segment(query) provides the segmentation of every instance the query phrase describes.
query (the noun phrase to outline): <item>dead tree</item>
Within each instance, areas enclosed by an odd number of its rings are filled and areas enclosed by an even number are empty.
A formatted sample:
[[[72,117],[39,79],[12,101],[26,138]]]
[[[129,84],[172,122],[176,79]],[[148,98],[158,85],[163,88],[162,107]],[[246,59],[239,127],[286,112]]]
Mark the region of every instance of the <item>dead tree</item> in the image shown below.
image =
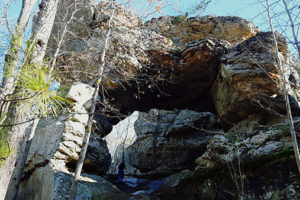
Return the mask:
[[[99,73],[95,83],[95,90],[93,94],[92,100],[89,117],[88,120],[86,127],[86,132],[84,136],[81,150],[79,158],[79,160],[76,167],[74,180],[72,181],[72,185],[70,189],[69,198],[69,200],[74,200],[76,199],[77,189],[77,185],[79,180],[83,165],[83,162],[85,158],[92,129],[93,120],[93,116],[95,111],[97,101],[97,97],[99,92],[101,82],[104,74],[105,68],[105,55],[112,28],[111,25],[112,20],[114,17],[115,7],[114,9],[115,3],[116,2],[112,1],[111,2],[112,7],[112,11],[108,24],[108,31],[106,35],[103,50],[101,56],[100,64],[99,69]]]
[[[273,27],[272,20],[269,3],[269,0],[266,0],[268,17],[269,22],[271,30],[273,34],[273,40],[275,45],[277,65],[278,65],[280,73],[280,77],[283,89],[283,93],[286,107],[288,119],[289,119],[289,126],[291,135],[293,140],[293,144],[295,156],[296,161],[299,173],[300,173],[300,156],[298,144],[297,142],[296,131],[295,131],[293,119],[290,106],[289,100],[286,83],[285,78],[283,72],[282,62],[280,57],[279,54],[278,46],[277,41]]]

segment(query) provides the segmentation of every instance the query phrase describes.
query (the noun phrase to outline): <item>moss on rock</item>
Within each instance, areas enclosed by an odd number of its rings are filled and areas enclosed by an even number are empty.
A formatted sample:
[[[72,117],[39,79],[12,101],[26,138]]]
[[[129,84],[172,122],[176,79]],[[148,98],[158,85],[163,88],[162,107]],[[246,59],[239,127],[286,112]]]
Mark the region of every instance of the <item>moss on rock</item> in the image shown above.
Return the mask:
[[[8,136],[9,128],[7,127],[0,127],[0,167],[1,165],[8,157],[10,153],[9,143],[8,140]]]

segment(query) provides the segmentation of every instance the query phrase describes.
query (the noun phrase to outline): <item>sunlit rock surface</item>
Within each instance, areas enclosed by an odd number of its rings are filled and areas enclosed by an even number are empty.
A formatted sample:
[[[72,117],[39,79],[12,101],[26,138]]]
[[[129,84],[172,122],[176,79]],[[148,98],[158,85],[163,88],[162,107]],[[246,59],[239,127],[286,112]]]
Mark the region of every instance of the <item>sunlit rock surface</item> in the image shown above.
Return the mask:
[[[237,44],[251,37],[259,32],[257,27],[251,22],[241,18],[237,17],[226,16],[220,17],[211,15],[209,16],[202,16],[187,18],[184,16],[170,16],[155,18],[145,23],[149,28],[157,31],[166,37],[171,38],[174,43],[180,47],[185,46],[188,42],[199,39],[212,37],[220,39],[226,40],[232,44]]]
[[[264,116],[264,120],[268,121],[268,115],[279,115],[285,113],[285,108],[282,85],[280,79],[279,65],[277,65],[272,33],[269,32],[265,33],[262,32],[231,49],[222,58],[219,72],[215,82],[211,90],[212,96],[216,110],[224,126],[229,127],[241,120],[246,118],[249,114],[260,113]],[[287,48],[287,44],[283,36],[276,34],[278,42],[280,56],[282,60],[284,76],[287,82],[288,92],[293,96],[297,97],[299,92],[297,88],[299,85],[299,75],[293,67],[292,59]]]
[[[66,197],[62,198],[55,196],[57,191],[66,183],[60,180],[60,174],[65,174],[69,182],[71,181],[71,173],[75,170],[76,164],[78,160],[82,145],[83,137],[85,133],[85,126],[88,120],[87,110],[84,106],[91,98],[95,89],[83,83],[74,83],[69,92],[66,98],[74,102],[69,107],[69,113],[65,113],[57,118],[42,119],[39,123],[31,144],[25,167],[19,192],[19,197],[22,199],[66,199]],[[105,141],[98,135],[92,133],[88,149],[84,164],[83,171],[98,175],[105,175],[111,162],[111,157],[108,151]],[[66,186],[65,190],[68,191],[70,187]],[[96,186],[102,188],[96,182]],[[83,186],[91,189],[88,186]]]

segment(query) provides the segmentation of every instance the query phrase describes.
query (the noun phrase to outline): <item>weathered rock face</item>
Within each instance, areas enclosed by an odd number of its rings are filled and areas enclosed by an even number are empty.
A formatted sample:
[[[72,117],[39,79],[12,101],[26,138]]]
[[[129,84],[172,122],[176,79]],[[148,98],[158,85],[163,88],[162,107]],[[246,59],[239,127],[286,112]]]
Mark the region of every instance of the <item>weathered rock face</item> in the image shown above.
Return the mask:
[[[60,187],[65,184],[61,179],[59,174],[63,173],[71,182],[71,171],[75,170],[82,144],[83,137],[85,133],[85,126],[88,120],[88,116],[86,108],[94,92],[94,88],[82,83],[75,83],[71,88],[67,97],[72,102],[70,109],[71,114],[64,114],[57,118],[41,120],[33,137],[22,179],[19,195],[20,199],[52,199],[53,195],[58,199],[66,199],[55,196]],[[106,173],[111,161],[111,157],[108,151],[105,141],[98,135],[92,134],[88,148],[88,152],[84,164],[83,171],[93,174],[102,175]],[[66,186],[66,192],[70,188]]]
[[[260,199],[290,199],[297,200],[299,197],[299,175],[293,154],[291,139],[287,123],[268,127],[254,126],[251,130],[232,133],[220,133],[211,138],[207,146],[207,151],[200,157],[196,160],[197,166],[195,172],[182,172],[166,178],[164,185],[173,189],[161,190],[158,195],[161,199],[220,199],[247,199],[251,200]],[[244,125],[240,124],[240,128]],[[174,183],[174,188],[171,184]],[[296,126],[298,127],[299,121]]]
[[[237,163],[229,164],[225,167],[207,174],[200,175],[194,174],[187,176],[180,186],[172,189],[162,191],[158,195],[160,199],[191,199],[195,200],[200,199],[208,200],[213,199],[228,199],[232,200],[239,199],[246,199],[250,200],[263,199],[288,199],[295,200],[299,199],[299,172],[298,174],[294,158],[291,153],[278,155],[273,155],[259,158],[257,161],[253,160],[247,164],[247,168],[245,165],[241,165],[241,171],[239,170],[239,166]],[[232,169],[228,167],[232,165]]]
[[[171,38],[174,43],[179,46],[182,47],[186,45],[186,43],[199,39],[212,37],[224,40],[226,40],[232,44],[237,44],[255,35],[258,31],[257,27],[253,23],[241,18],[228,16],[227,17],[205,16],[201,16],[189,18],[182,16],[173,17],[171,16],[167,16],[165,17],[155,18],[145,23],[146,26],[157,31],[166,37]]]
[[[274,199],[298,199],[297,194],[299,191],[299,174],[297,170],[295,159],[293,155],[292,143],[287,124],[282,124],[269,127],[256,127],[251,131],[239,133],[234,135],[222,134],[215,135],[209,142],[207,146],[207,151],[200,157],[196,159],[197,167],[196,169],[197,179],[202,181],[198,185],[198,198],[205,199],[217,199],[221,198],[232,199],[242,198],[249,199],[265,199],[271,197]]]
[[[147,72],[142,70],[138,72],[137,77],[139,81],[130,80],[129,84],[125,83],[122,86],[110,91],[110,95],[115,97],[116,101],[112,101],[114,105],[120,105],[122,111],[148,110],[154,107],[162,109],[187,108],[193,109],[199,111],[214,111],[214,107],[211,103],[212,101],[209,95],[209,90],[213,83],[218,71],[218,67],[221,55],[231,46],[228,42],[212,38],[208,39],[201,39],[188,43],[184,49],[164,54],[154,51],[150,51],[151,57],[152,67],[146,68]]]
[[[285,108],[282,94],[282,84],[280,83],[279,70],[277,65],[272,35],[269,31],[269,33],[259,33],[251,38],[231,49],[223,57],[218,76],[213,86],[211,91],[215,107],[219,117],[225,127],[229,127],[253,113],[263,113],[265,120],[268,115],[276,113],[285,113]],[[280,56],[282,60],[284,68],[284,74],[287,81],[290,95],[299,96],[295,87],[299,85],[298,78],[298,74],[291,66],[293,62],[288,52],[286,41],[281,35],[277,34],[279,46]]]
[[[285,123],[284,125],[278,125],[265,128],[256,128],[245,133],[236,133],[233,135],[219,134],[214,136],[209,142],[207,146],[207,151],[200,157],[196,159],[197,167],[198,171],[205,171],[218,168],[227,163],[230,163],[238,160],[241,162],[264,156],[271,155],[275,153],[281,152],[288,149],[292,147],[292,140],[290,136],[288,127]]]
[[[83,137],[85,133],[85,128],[88,118],[88,114],[82,114],[87,112],[83,106],[91,99],[94,89],[89,86],[84,84],[76,83],[71,88],[67,98],[76,101],[71,109],[75,113],[80,113],[78,114],[71,114],[71,116],[62,116],[58,119],[41,120],[32,143],[25,170],[25,174],[30,173],[39,166],[48,164],[48,162],[52,163],[54,169],[57,168],[61,169],[67,167],[72,167],[72,164],[78,161],[82,143]],[[105,174],[108,168],[110,161],[110,155],[105,143],[99,135],[92,134],[88,149],[87,157],[85,161],[85,170],[97,174]],[[99,167],[100,163],[102,167]]]
[[[136,110],[145,111],[155,107],[162,109],[187,108],[199,111],[215,111],[209,93],[210,88],[218,70],[220,58],[232,44],[237,44],[254,35],[258,30],[252,23],[237,17],[216,17],[212,16],[192,18],[181,21],[175,17],[170,17],[154,19],[143,25],[138,17],[120,5],[115,5],[116,14],[112,22],[113,28],[106,60],[107,64],[106,73],[103,84],[109,95],[103,95],[108,101],[123,113],[130,113]],[[94,78],[98,70],[99,58],[103,49],[104,36],[108,29],[107,23],[112,10],[111,3],[102,2],[98,5],[91,5],[87,0],[78,6],[83,9],[82,21],[75,20],[73,24],[80,23],[79,27],[86,26],[77,30],[76,26],[70,27],[69,31],[75,34],[66,36],[66,41],[73,41],[63,43],[58,63],[61,67],[62,74],[66,74],[63,81],[71,81],[78,80],[82,82],[88,82]],[[53,31],[53,35],[58,37],[58,31],[62,23],[62,17],[57,17],[56,21],[57,27]],[[64,13],[66,5],[59,13]],[[56,46],[52,45],[50,49]],[[75,47],[79,44],[79,48]],[[219,38],[214,39],[209,37]]]
[[[32,173],[32,178],[22,182],[20,190],[20,199],[37,200],[53,200],[51,199],[68,200],[69,198],[69,192],[71,185],[72,177],[70,174],[59,171],[53,171],[49,165],[44,168],[39,168]],[[99,176],[87,174],[83,173],[79,180],[77,191],[76,199],[99,200],[103,199],[107,199],[116,200],[124,195],[121,191],[103,178]]]
[[[218,129],[218,120],[216,116],[210,113],[200,113],[189,110],[173,111],[157,110],[153,109],[149,113],[135,112],[129,117],[125,119],[115,126],[110,134],[105,137],[113,160],[109,173],[117,173],[118,166],[122,161],[123,155],[125,160],[126,170],[129,173],[149,172],[154,169],[161,170],[171,170],[176,171],[194,167],[194,159],[205,151],[207,142],[215,133]]]
[[[149,62],[149,57],[146,53],[147,50],[153,50],[162,53],[170,49],[174,49],[172,42],[168,39],[153,31],[149,31],[141,27],[141,19],[127,9],[116,3],[113,7],[111,2],[100,2],[97,6],[87,0],[83,0],[76,4],[79,10],[80,17],[70,20],[70,23],[75,25],[68,28],[68,33],[73,33],[65,36],[65,41],[62,45],[57,65],[61,65],[61,69],[66,75],[64,81],[72,81],[76,80],[82,82],[88,82],[92,80],[96,77],[101,54],[103,50],[104,39],[108,29],[107,24],[112,12],[112,8],[115,7],[115,14],[112,23],[113,30],[111,34],[109,48],[106,53],[107,57],[106,61],[107,63],[106,73],[107,77],[103,83],[109,88],[114,88],[120,84],[120,81],[124,82],[134,76],[135,72],[144,65]],[[56,47],[55,38],[59,37],[59,32],[64,23],[63,18],[66,12],[66,7],[74,5],[73,0],[63,2],[58,13],[62,13],[63,16],[58,15],[55,21],[56,26],[53,29],[53,44],[49,48],[49,55]],[[71,9],[67,18],[70,19],[72,11]]]

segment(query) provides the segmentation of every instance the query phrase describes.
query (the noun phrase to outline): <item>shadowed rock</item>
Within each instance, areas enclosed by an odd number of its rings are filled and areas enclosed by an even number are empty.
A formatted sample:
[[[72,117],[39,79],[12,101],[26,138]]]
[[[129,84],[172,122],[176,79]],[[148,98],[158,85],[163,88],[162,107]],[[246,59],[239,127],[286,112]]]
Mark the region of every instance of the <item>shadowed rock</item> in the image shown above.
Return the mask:
[[[105,137],[110,152],[112,156],[112,164],[109,171],[111,173],[117,173],[117,168],[124,158],[126,167],[126,172],[132,174],[139,174],[139,172],[148,172],[153,170],[153,160],[156,160],[156,170],[166,170],[177,171],[188,168],[192,169],[194,166],[194,159],[205,151],[207,142],[216,132],[220,131],[217,117],[211,113],[207,112],[201,113],[189,110],[171,111],[152,109],[149,113],[139,112],[135,112],[115,126],[110,134]],[[156,157],[154,152],[154,148],[156,152]]]

